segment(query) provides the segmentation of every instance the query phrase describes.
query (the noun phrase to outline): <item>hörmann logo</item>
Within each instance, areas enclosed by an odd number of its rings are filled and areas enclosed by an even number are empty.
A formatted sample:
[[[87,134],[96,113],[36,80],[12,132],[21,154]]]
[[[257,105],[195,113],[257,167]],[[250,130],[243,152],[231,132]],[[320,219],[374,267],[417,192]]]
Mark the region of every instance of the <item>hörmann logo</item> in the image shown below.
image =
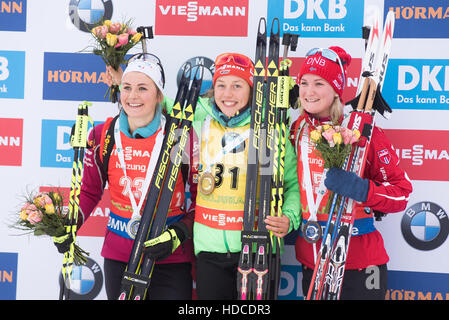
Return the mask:
[[[200,0],[196,1],[180,0],[156,0],[156,14],[155,33],[161,35],[181,35],[204,36],[247,36],[248,22],[248,0],[229,0],[225,1],[217,0]]]
[[[77,53],[44,52],[44,70],[43,99],[47,100],[102,101],[108,101],[104,94],[108,88],[105,82],[106,75],[103,61],[99,57],[92,54]]]
[[[395,38],[449,38],[449,29],[446,27],[449,19],[449,3],[445,0],[415,0],[411,1],[407,0],[385,0],[384,9],[385,7],[385,16],[388,11],[393,11],[395,14]]]

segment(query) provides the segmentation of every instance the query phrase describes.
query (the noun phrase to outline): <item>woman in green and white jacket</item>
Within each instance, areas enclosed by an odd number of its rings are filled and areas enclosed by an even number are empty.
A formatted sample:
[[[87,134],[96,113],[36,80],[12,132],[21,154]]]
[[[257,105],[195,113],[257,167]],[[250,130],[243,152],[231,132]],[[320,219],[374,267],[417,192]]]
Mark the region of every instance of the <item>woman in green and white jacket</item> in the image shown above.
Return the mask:
[[[237,270],[241,248],[241,234],[243,223],[248,155],[248,141],[250,127],[251,107],[251,94],[253,83],[254,65],[248,57],[235,53],[225,53],[216,58],[212,89],[208,97],[200,98],[196,107],[188,153],[190,158],[189,182],[192,202],[189,211],[195,210],[195,219],[193,227],[193,237],[196,260],[196,290],[198,299],[217,299],[224,300],[237,299]],[[290,142],[287,138],[284,174],[284,200],[281,217],[268,216],[265,221],[267,229],[276,236],[282,238],[292,230],[298,228],[301,220],[299,190],[297,175],[297,157]],[[120,74],[108,67],[109,83],[120,83],[114,79],[119,78]],[[173,101],[164,97],[163,108],[170,111],[173,105]],[[172,245],[165,246],[163,240],[155,242],[171,252]]]
[[[243,225],[248,147],[251,111],[250,107],[254,68],[252,60],[242,54],[226,53],[217,57],[215,64],[215,73],[213,79],[213,88],[209,98],[200,98],[195,113],[195,119],[192,133],[190,173],[189,183],[191,187],[192,205],[195,210],[195,218],[193,230],[194,250],[197,258],[196,267],[196,288],[198,299],[237,299],[237,270],[241,247],[241,233]],[[296,156],[291,143],[286,141],[283,217],[269,217],[265,220],[267,227],[274,235],[282,238],[292,230],[298,228],[300,221],[300,208],[299,189],[296,171]]]

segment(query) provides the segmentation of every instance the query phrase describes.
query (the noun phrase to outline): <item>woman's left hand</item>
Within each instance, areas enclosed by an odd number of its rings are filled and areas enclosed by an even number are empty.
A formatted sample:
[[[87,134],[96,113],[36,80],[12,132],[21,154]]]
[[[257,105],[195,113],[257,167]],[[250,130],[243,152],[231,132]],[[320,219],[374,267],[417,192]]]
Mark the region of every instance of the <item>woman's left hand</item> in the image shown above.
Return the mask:
[[[267,216],[265,220],[267,230],[272,231],[274,235],[281,238],[287,235],[290,225],[290,220],[287,216],[283,215],[281,217],[273,216]]]

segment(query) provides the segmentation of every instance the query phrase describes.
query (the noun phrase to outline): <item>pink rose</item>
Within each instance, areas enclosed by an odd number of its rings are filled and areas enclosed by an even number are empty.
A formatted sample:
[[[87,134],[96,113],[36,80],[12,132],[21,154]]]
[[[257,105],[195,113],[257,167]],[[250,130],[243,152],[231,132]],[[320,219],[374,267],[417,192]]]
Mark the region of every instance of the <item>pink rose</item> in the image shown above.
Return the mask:
[[[29,213],[27,219],[30,223],[34,225],[34,224],[39,223],[42,219],[43,215],[40,211],[34,210]]]
[[[109,32],[115,34],[117,34],[121,29],[121,23],[112,23],[109,28]]]
[[[358,131],[356,132],[346,128],[342,128],[342,135],[344,144],[353,144],[358,141],[360,134],[359,136]]]
[[[93,30],[92,29],[93,34],[99,38],[103,39],[105,38],[107,33],[108,33],[108,27],[104,25],[100,26],[95,27]]]
[[[31,211],[37,210],[37,207],[34,205],[36,204],[30,203],[27,202],[22,208],[22,210]]]
[[[329,142],[333,142],[333,135],[337,132],[332,128],[327,128],[329,129],[325,130],[322,134],[325,139]]]
[[[42,194],[38,199],[38,203],[41,207],[45,207],[45,205],[50,204],[52,204],[52,201],[48,194]]]
[[[128,33],[124,33],[120,35],[119,34],[117,41],[117,45],[116,43],[115,48],[117,48],[121,46],[126,45],[128,42],[128,37],[129,37]]]
[[[341,133],[343,139],[343,143],[346,145],[350,143],[351,143],[352,137],[353,136],[352,131],[346,128],[342,128]]]

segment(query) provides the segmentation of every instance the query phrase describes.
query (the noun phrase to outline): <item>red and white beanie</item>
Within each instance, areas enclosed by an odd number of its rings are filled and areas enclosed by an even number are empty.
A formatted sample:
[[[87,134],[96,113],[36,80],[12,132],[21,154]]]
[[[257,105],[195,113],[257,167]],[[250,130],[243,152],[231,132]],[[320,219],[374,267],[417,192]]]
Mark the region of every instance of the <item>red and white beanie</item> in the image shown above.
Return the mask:
[[[337,46],[333,46],[328,48],[336,53],[339,57],[343,67],[344,75],[343,79],[342,70],[340,64],[322,56],[321,50],[312,55],[307,56],[300,69],[297,80],[299,82],[304,74],[315,74],[325,79],[333,88],[341,100],[344,87],[344,78],[347,84],[347,69],[352,59],[350,55],[343,49]]]

